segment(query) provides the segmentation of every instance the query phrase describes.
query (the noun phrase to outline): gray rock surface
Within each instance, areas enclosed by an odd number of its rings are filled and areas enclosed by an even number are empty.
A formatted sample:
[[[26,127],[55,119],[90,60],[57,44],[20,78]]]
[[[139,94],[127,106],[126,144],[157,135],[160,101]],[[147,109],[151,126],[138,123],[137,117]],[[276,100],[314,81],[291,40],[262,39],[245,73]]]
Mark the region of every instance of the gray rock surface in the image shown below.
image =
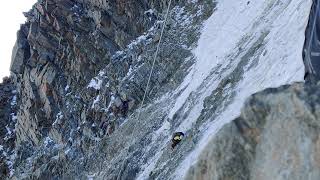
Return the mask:
[[[320,105],[319,92],[320,84],[316,85],[306,85],[302,83],[298,83],[290,86],[284,86],[274,89],[268,89],[254,95],[248,99],[245,106],[242,110],[241,116],[234,121],[222,128],[218,134],[214,137],[203,151],[197,164],[190,169],[186,179],[232,179],[236,180],[243,179],[268,180],[266,179],[283,180],[287,179],[298,180],[303,179],[314,180],[319,179],[320,175],[319,153],[320,117],[319,107]]]
[[[74,1],[64,0],[39,0],[26,15],[28,21],[21,26],[16,44],[13,50],[11,70],[13,79],[17,89],[17,122],[15,126],[15,155],[13,169],[11,178],[22,179],[62,178],[67,179],[78,178],[83,179],[94,174],[103,179],[126,179],[134,178],[145,164],[152,156],[157,147],[153,147],[152,151],[148,153],[137,152],[148,145],[148,140],[143,137],[161,126],[162,120],[158,118],[148,125],[146,131],[141,131],[140,127],[132,130],[132,125],[138,126],[140,122],[131,122],[122,127],[123,122],[128,122],[128,117],[136,117],[135,112],[142,99],[156,46],[159,40],[160,27],[163,23],[164,13],[168,5],[166,0],[157,1],[133,0],[101,1],[91,0],[87,1],[79,0]],[[151,102],[171,89],[177,87],[182,80],[194,59],[191,51],[196,45],[202,23],[212,14],[215,4],[210,0],[196,2],[192,1],[173,1],[170,12],[162,47],[155,67],[157,71],[153,75],[151,83],[152,88],[147,95],[146,103]],[[130,135],[137,136],[136,140],[129,141]],[[141,124],[151,120],[143,117]],[[158,111],[159,116],[163,115],[163,111]],[[109,160],[114,162],[105,165]],[[141,141],[136,146],[132,144]],[[128,153],[128,157],[123,155]],[[98,170],[101,174],[97,175]]]

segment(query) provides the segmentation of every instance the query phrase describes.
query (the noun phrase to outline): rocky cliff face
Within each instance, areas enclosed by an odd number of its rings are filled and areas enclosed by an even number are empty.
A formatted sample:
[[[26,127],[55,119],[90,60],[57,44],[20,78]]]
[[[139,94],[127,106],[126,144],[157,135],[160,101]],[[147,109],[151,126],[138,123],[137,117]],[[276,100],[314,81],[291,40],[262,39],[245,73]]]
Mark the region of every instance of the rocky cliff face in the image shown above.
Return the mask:
[[[143,95],[151,65],[152,58],[159,38],[160,28],[163,23],[163,14],[168,5],[166,1],[91,1],[48,0],[37,2],[29,12],[25,13],[27,20],[18,33],[18,39],[13,50],[11,69],[13,78],[17,87],[17,102],[19,106],[17,111],[16,138],[15,144],[18,157],[16,161],[15,177],[20,178],[69,177],[84,177],[88,174],[87,169],[97,165],[96,156],[107,156],[103,151],[108,151],[108,148],[95,151],[99,146],[100,138],[111,135],[139,105]],[[201,1],[196,4],[193,0],[185,2],[173,2],[171,15],[166,29],[167,33],[156,66],[157,71],[151,83],[152,89],[146,101],[151,101],[169,89],[177,85],[190,66],[191,60],[185,62],[185,58],[191,55],[191,47],[195,45],[202,22],[212,13],[215,4],[211,1]],[[136,174],[138,166],[128,174],[120,174],[122,165],[115,164],[111,170],[109,178],[121,177],[123,179]],[[180,30],[185,33],[179,35]],[[103,158],[99,164],[107,159]]]
[[[320,133],[319,100],[319,85],[306,85],[302,83],[298,83],[290,86],[285,86],[275,89],[268,89],[254,95],[248,99],[242,111],[241,116],[221,129],[217,136],[212,139],[202,153],[198,162],[189,172],[188,179],[247,179],[263,180],[270,179],[284,180],[289,179],[297,180],[302,179],[314,180],[319,179],[320,175],[319,152]]]
[[[8,128],[0,130],[1,139],[6,137],[11,140],[1,143],[5,144],[0,166],[3,170],[2,177],[18,179],[164,179],[201,178],[205,179],[238,178],[246,179],[263,173],[251,169],[256,161],[263,162],[268,160],[254,158],[260,152],[256,150],[259,145],[258,138],[268,120],[255,127],[242,117],[218,131],[224,125],[238,116],[244,100],[253,93],[268,87],[275,87],[302,79],[304,73],[301,54],[306,26],[312,0],[258,1],[227,1],[197,0],[173,1],[158,57],[155,64],[145,105],[139,109],[145,90],[155,51],[160,38],[160,32],[168,5],[167,0],[39,0],[29,12],[25,13],[27,20],[18,33],[18,38],[13,51],[11,68],[12,76],[3,86],[5,96],[3,105],[4,123]],[[177,131],[183,131],[187,136],[174,150],[170,148],[171,134]],[[267,117],[265,108],[262,104],[256,117]],[[197,161],[200,167],[196,166],[187,171]],[[287,92],[286,88],[280,88],[279,92]],[[252,104],[261,99],[253,98]],[[229,150],[238,156],[230,155]],[[207,157],[213,161],[204,161]],[[266,100],[266,104],[272,101]]]
[[[39,145],[40,141],[43,137],[47,136],[51,129],[52,124],[56,116],[66,110],[66,94],[72,91],[78,92],[79,97],[79,101],[89,101],[90,95],[85,89],[89,81],[93,77],[104,67],[109,64],[112,66],[112,56],[118,51],[125,48],[126,45],[136,37],[144,33],[154,25],[157,16],[152,13],[144,13],[149,9],[153,8],[161,10],[164,5],[161,1],[151,2],[146,3],[138,1],[129,2],[125,1],[106,2],[102,1],[47,1],[39,1],[30,12],[26,13],[29,21],[23,25],[18,33],[18,39],[13,51],[11,71],[18,87],[19,101],[21,105],[18,114],[19,123],[17,130],[18,135],[17,145],[24,141],[30,141],[35,145]],[[80,114],[87,111],[83,103],[77,109],[77,114],[63,117],[73,121],[81,121],[79,117]],[[127,73],[131,65],[130,59],[122,63],[123,68],[113,68],[112,70],[122,73]],[[119,83],[114,82],[113,89]],[[119,76],[114,72],[112,76]],[[85,96],[80,98],[81,93]]]

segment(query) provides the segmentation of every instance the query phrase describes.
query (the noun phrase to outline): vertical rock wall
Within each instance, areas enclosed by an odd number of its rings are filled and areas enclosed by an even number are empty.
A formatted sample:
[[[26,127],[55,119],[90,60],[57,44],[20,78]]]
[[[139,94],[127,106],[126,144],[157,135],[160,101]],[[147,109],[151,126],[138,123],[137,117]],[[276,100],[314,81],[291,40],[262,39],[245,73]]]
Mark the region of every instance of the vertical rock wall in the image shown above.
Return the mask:
[[[123,49],[129,42],[152,26],[156,17],[153,15],[149,16],[144,12],[151,8],[156,8],[160,10],[163,5],[160,5],[161,1],[150,2],[136,1],[80,1],[58,0],[44,0],[35,4],[33,9],[26,14],[28,20],[26,24],[21,26],[16,44],[13,51],[11,69],[15,82],[18,86],[18,98],[20,106],[18,112],[17,137],[17,145],[24,141],[31,141],[34,145],[38,145],[42,137],[48,135],[56,116],[64,107],[66,87],[70,87],[71,89],[80,93],[87,84],[90,79],[104,66],[108,64],[112,55],[117,51]],[[79,107],[80,110],[85,107]]]

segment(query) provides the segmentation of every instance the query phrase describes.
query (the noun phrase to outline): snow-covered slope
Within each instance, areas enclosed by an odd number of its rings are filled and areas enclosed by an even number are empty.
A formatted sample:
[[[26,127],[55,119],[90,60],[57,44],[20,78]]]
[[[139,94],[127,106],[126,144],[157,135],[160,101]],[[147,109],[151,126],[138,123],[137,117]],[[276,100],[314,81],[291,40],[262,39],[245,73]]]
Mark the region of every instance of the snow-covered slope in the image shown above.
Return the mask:
[[[271,0],[265,1],[255,0],[251,1],[243,0],[218,0],[216,9],[212,16],[205,22],[197,48],[193,50],[196,60],[180,87],[171,95],[177,99],[169,112],[170,120],[179,113],[179,117],[183,117],[178,127],[174,127],[175,131],[189,132],[194,130],[201,119],[201,124],[198,129],[200,136],[195,146],[184,158],[171,178],[176,179],[183,178],[189,167],[196,162],[198,156],[202,149],[208,141],[225,124],[237,117],[246,98],[256,92],[269,87],[275,87],[297,81],[303,81],[304,69],[302,57],[302,50],[304,42],[304,35],[312,0]],[[221,103],[214,107],[204,107],[204,102],[209,99]],[[170,126],[166,121],[163,126]],[[141,179],[147,178],[140,175]],[[155,161],[149,164],[154,165]],[[150,167],[144,170],[149,171]],[[223,101],[218,100],[223,97]],[[159,159],[155,157],[154,161]]]

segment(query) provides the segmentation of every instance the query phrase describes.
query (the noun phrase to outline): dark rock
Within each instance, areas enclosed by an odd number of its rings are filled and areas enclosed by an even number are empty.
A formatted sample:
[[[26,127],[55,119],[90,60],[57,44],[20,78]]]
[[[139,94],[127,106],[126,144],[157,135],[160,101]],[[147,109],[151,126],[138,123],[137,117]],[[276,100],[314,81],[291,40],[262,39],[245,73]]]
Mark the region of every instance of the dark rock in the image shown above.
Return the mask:
[[[14,131],[16,120],[15,116],[16,108],[16,101],[15,86],[14,86],[12,78],[8,77],[3,78],[3,83],[0,83],[0,179],[5,179],[10,173],[11,170],[12,172],[12,167],[9,166],[10,157],[13,153],[12,152],[14,149],[14,144],[16,136]]]
[[[13,73],[20,74],[22,73],[24,63],[27,61],[30,56],[30,47],[28,42],[27,41],[27,27],[24,25],[22,25],[20,31],[18,31],[17,36],[18,36],[17,39],[18,39],[13,49],[12,53],[12,57],[10,69]]]

